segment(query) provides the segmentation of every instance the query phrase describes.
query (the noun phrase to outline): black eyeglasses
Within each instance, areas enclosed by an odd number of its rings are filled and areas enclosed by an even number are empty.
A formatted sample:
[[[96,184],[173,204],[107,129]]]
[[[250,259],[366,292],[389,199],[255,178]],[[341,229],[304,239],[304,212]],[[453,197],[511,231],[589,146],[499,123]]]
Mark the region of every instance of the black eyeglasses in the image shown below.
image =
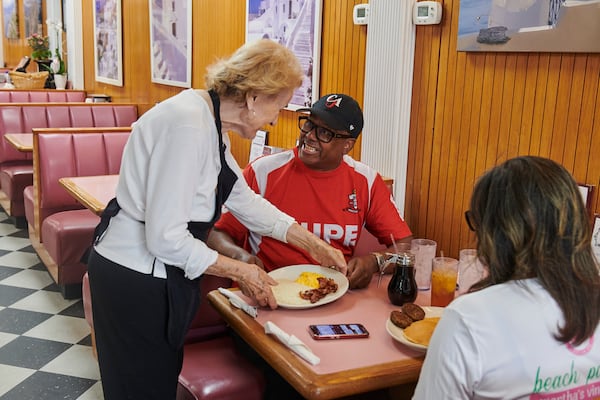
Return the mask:
[[[329,143],[335,138],[351,139],[353,137],[349,135],[344,135],[336,133],[322,126],[318,125],[307,116],[300,116],[298,120],[298,126],[301,131],[306,134],[310,133],[311,131],[315,130],[315,135],[318,141],[325,143]]]
[[[473,220],[473,216],[471,211],[470,210],[466,210],[464,214],[465,215],[465,219],[469,228],[471,231],[475,231],[475,224]]]

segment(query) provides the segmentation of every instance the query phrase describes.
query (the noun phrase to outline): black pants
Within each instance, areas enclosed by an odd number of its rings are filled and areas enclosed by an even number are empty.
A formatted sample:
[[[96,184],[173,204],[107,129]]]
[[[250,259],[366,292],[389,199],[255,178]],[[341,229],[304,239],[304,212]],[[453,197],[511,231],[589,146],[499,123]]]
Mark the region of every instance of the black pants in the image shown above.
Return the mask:
[[[167,289],[167,280],[136,272],[112,262],[92,251],[88,265],[94,325],[100,370],[105,400],[137,399],[144,400],[164,400],[175,399],[176,395],[178,376],[181,370],[183,358],[183,347],[171,344],[168,339],[169,303]]]

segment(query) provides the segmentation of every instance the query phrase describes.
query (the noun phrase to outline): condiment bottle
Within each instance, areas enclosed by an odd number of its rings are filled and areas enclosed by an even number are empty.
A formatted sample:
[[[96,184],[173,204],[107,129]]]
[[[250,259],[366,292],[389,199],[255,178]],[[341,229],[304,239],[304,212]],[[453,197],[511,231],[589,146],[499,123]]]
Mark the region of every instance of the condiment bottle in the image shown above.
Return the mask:
[[[403,252],[395,256],[395,268],[393,276],[388,285],[388,296],[392,304],[399,306],[403,305],[405,303],[413,302],[417,296],[417,286],[415,278],[415,255],[409,252]]]

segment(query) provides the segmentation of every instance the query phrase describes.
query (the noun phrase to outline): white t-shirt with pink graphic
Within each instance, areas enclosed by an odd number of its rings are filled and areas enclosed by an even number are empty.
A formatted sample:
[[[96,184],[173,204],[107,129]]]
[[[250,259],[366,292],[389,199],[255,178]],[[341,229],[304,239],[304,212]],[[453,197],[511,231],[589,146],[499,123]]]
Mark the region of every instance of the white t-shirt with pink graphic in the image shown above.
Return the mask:
[[[512,281],[459,297],[446,308],[432,338],[413,399],[521,399],[544,400],[577,400],[600,399],[600,330],[598,326],[593,337],[577,347],[557,341],[553,336],[563,323],[562,313],[555,301],[535,278],[519,281]]]

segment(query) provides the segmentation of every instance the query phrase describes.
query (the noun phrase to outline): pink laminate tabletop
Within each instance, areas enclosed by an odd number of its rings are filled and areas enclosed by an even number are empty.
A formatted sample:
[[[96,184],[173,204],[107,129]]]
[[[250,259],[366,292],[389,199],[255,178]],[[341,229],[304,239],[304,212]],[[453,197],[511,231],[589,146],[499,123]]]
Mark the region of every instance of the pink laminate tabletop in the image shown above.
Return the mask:
[[[209,293],[208,299],[230,324],[235,331],[241,336],[268,362],[305,397],[311,399],[330,399],[394,386],[417,380],[425,354],[406,347],[389,335],[386,329],[386,322],[392,310],[400,308],[391,304],[387,297],[387,285],[391,276],[385,276],[378,289],[375,276],[368,288],[350,291],[333,303],[309,309],[260,309],[256,320],[230,305],[226,298],[216,291]],[[370,331],[370,337],[365,339],[315,340],[310,337],[307,325],[320,323],[361,323]],[[316,366],[311,365],[297,356],[271,336],[265,334],[263,326],[268,321],[273,322],[284,331],[297,337],[310,347],[322,361]],[[429,306],[429,291],[419,293],[416,303]]]
[[[100,176],[91,176],[69,177],[60,178],[59,182],[74,198],[96,214],[100,215],[109,201],[115,196],[116,188],[119,179],[119,175],[102,175]]]
[[[21,152],[33,152],[33,133],[8,133],[4,135],[5,140],[9,143],[16,149]]]

